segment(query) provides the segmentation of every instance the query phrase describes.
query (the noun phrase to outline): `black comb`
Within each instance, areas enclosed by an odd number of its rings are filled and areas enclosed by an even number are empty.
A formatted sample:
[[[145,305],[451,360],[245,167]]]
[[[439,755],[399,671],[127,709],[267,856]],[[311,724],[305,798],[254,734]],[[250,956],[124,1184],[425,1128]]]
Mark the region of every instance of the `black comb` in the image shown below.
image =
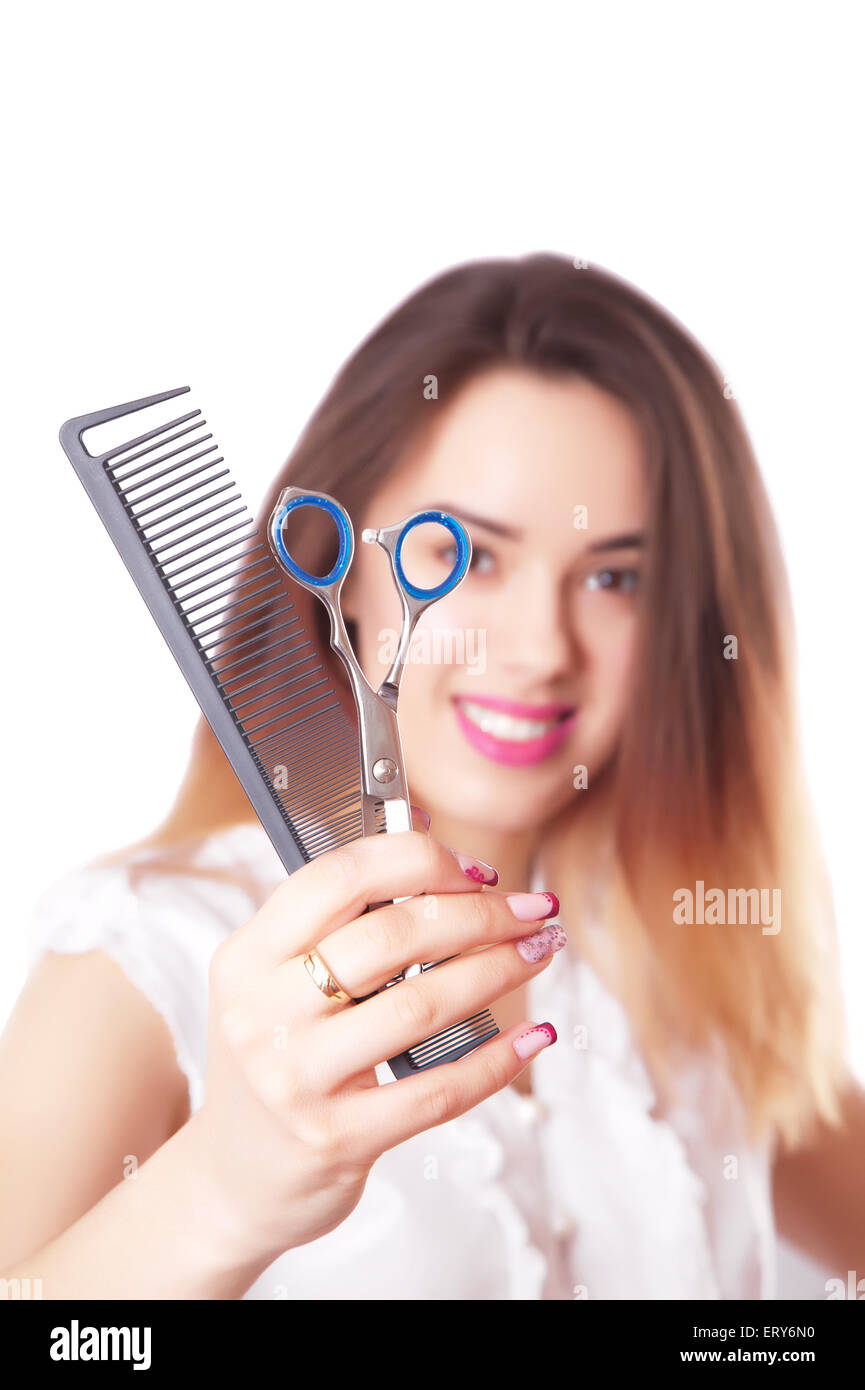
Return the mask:
[[[187,393],[186,386],[70,419],[60,428],[60,441],[171,650],[288,874],[327,850],[362,834],[358,736],[288,595],[286,583],[237,488],[199,409],[191,410],[100,455],[91,455],[80,438],[86,430]],[[500,1031],[488,1009],[387,1061],[395,1077],[406,1076],[464,1055]]]

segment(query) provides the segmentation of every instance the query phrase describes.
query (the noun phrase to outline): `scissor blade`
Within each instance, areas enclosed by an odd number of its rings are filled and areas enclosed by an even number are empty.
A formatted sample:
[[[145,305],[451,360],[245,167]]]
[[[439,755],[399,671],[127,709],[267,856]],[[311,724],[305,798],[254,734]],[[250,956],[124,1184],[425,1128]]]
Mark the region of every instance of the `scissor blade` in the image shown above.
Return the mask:
[[[387,799],[366,795],[362,796],[362,832],[364,837],[384,833],[408,831],[413,828],[410,804],[405,799],[399,797]]]
[[[369,835],[407,831],[412,830],[411,807],[403,798],[393,798],[385,801],[375,798],[363,797],[363,814],[364,836]],[[369,904],[369,910],[388,905],[387,901]],[[408,894],[392,900],[397,903],[407,900]]]
[[[392,799],[385,802],[385,824],[387,833],[410,831],[412,827],[411,809],[403,799]]]

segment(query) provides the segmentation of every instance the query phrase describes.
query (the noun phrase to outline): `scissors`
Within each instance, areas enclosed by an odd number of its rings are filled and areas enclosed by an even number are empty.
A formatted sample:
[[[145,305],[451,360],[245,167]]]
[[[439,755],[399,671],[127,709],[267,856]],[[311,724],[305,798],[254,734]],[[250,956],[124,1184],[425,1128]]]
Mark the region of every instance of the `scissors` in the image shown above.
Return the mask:
[[[271,549],[292,578],[322,602],[330,615],[330,645],[340,657],[349,676],[358,713],[361,765],[362,836],[379,833],[377,807],[384,802],[385,832],[411,830],[411,812],[397,714],[398,693],[413,631],[421,615],[435,602],[453,591],[465,577],[473,548],[467,531],[452,515],[440,510],[419,511],[396,525],[362,530],[362,541],[377,544],[386,552],[401,602],[402,628],[394,660],[379,688],[374,690],[364,673],[348,638],[341,609],[340,592],[354,556],[354,533],[350,517],[341,504],[328,494],[291,485],[282,491],[271,516],[268,531]],[[322,577],[312,575],[301,567],[288,552],[283,535],[284,522],[292,512],[305,507],[320,509],[332,518],[338,530],[338,555],[332,570]],[[433,588],[421,588],[409,581],[402,564],[402,549],[410,532],[427,522],[443,526],[456,544],[456,559],[448,576]]]

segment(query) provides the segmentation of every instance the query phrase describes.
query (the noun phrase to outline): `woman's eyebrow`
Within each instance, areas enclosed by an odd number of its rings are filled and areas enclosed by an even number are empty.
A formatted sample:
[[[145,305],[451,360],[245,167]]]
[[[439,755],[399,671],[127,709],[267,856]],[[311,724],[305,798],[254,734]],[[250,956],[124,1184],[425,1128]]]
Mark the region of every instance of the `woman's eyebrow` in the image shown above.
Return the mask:
[[[611,537],[591,544],[585,548],[593,553],[624,549],[642,548],[646,542],[643,533],[635,532]]]
[[[474,514],[448,503],[430,503],[428,509],[446,512],[470,526],[475,525],[480,526],[494,533],[510,539],[520,539],[524,533],[518,528],[512,527],[500,522]]]
[[[474,525],[483,527],[492,532],[507,538],[517,540],[522,538],[523,532],[518,528],[474,514],[448,503],[431,503],[428,509],[444,511],[449,513],[470,526]],[[631,532],[613,536],[589,544],[586,548],[591,554],[624,549],[642,548],[646,542],[642,532]]]

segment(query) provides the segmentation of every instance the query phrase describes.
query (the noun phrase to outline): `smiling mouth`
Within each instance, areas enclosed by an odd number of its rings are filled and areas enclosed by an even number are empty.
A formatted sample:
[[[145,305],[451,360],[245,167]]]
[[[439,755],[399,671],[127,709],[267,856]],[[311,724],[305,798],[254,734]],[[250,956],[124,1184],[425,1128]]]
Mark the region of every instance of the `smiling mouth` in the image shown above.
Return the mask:
[[[576,714],[576,707],[563,705],[537,706],[538,714],[530,713],[530,708],[521,703],[498,698],[488,701],[478,701],[465,697],[455,697],[454,702],[460,714],[471,726],[493,739],[507,743],[526,744],[542,739]]]

